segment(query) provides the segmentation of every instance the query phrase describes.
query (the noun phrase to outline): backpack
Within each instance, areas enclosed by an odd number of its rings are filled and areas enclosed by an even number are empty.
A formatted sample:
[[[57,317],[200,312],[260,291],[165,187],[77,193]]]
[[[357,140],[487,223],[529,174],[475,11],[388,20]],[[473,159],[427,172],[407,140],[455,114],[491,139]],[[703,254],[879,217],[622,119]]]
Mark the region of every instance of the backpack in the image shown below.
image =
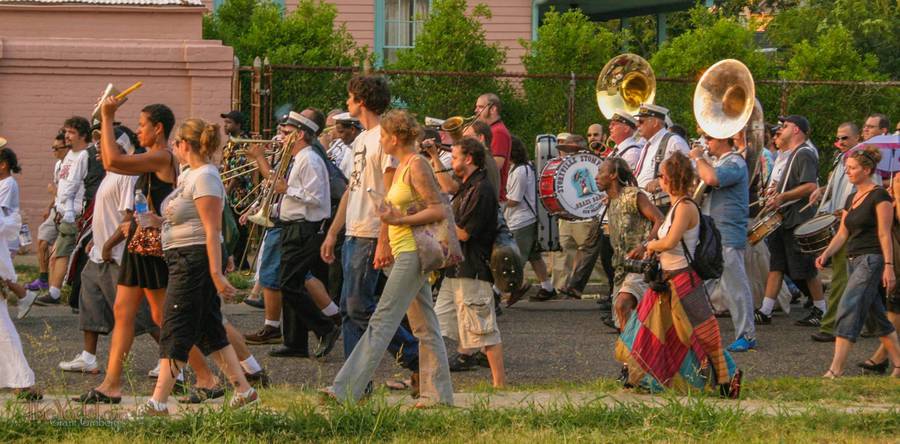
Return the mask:
[[[332,160],[328,158],[321,144],[316,140],[312,145],[315,151],[325,162],[329,178],[332,216],[333,217],[342,197],[348,186],[348,180],[341,170]]]
[[[722,276],[724,265],[722,246],[721,235],[715,224],[714,220],[710,216],[702,214],[700,213],[698,242],[694,254],[691,255],[682,237],[681,241],[682,247],[686,257],[690,265],[702,280],[716,279]],[[695,205],[699,212],[701,208],[691,199],[683,199],[689,201]]]

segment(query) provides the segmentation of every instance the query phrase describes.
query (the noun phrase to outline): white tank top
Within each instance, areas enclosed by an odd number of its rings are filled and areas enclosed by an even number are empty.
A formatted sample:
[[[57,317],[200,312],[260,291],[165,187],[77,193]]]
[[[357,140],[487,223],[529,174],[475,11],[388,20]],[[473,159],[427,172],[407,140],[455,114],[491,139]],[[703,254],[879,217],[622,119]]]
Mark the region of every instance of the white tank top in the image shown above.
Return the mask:
[[[659,258],[662,270],[675,270],[687,268],[689,264],[684,254],[681,241],[679,241],[673,248],[659,253]],[[699,241],[699,230],[700,226],[699,221],[695,227],[687,229],[683,235],[683,239],[693,257],[697,245]],[[665,219],[658,232],[658,238],[663,239],[668,233],[672,223],[672,219],[676,205],[673,204],[666,216]],[[691,205],[689,202],[685,204]]]

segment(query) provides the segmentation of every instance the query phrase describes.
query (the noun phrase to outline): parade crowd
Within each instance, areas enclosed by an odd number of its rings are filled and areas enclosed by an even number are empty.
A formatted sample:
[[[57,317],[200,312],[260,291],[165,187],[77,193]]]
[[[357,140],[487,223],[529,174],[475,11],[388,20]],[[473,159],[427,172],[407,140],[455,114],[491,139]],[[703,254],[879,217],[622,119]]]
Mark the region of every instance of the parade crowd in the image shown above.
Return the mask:
[[[55,162],[47,208],[35,235],[40,277],[22,286],[11,263],[27,230],[19,213],[17,141],[0,139],[0,230],[9,248],[0,248],[0,276],[5,301],[0,308],[0,387],[12,388],[25,401],[42,397],[6,305],[15,317],[40,316],[41,307],[62,305],[64,284],[84,338],[83,351],[58,364],[62,371],[105,374],[100,385],[74,398],[83,404],[122,402],[124,365],[135,338],[147,334],[158,344],[157,383],[150,399],[130,413],[131,417],[167,416],[171,394],[184,404],[223,397],[231,385],[230,409],[259,404],[257,389],[271,382],[248,345],[273,344],[267,355],[278,358],[325,358],[342,339],[345,362],[321,397],[343,402],[364,399],[375,388],[374,374],[387,350],[410,378],[386,383],[392,388],[409,389],[419,408],[453,404],[452,372],[488,367],[494,388],[507,385],[503,344],[496,317],[524,298],[539,303],[553,299],[581,299],[592,276],[608,282],[597,320],[619,333],[613,358],[620,362],[622,384],[653,392],[669,388],[707,388],[737,399],[743,375],[733,355],[757,348],[776,309],[788,309],[793,299],[805,299],[808,311],[795,322],[812,328],[811,341],[834,342],[833,360],[822,376],[837,379],[846,371],[848,352],[861,335],[877,337],[881,344],[860,367],[900,378],[900,294],[895,283],[900,240],[900,181],[879,167],[884,152],[866,141],[892,132],[888,117],[877,113],[834,129],[817,128],[803,115],[784,115],[765,125],[763,146],[752,146],[746,128],[726,137],[712,137],[698,125],[699,140],[689,140],[662,105],[644,103],[636,113],[616,112],[607,124],[590,124],[585,135],[561,134],[555,138],[559,158],[587,153],[602,161],[586,187],[603,196],[599,215],[555,220],[560,248],[547,264],[541,248],[542,177],[523,142],[503,124],[501,100],[493,93],[478,95],[471,118],[456,132],[421,123],[408,111],[393,109],[387,79],[363,74],[348,81],[346,105],[326,113],[311,107],[284,115],[273,140],[251,140],[241,111],[224,112],[221,124],[174,114],[165,104],[148,104],[138,111],[111,97],[102,102],[97,124],[76,116],[65,120],[59,134],[47,136]],[[220,306],[237,295],[227,273],[250,269],[254,286],[244,302],[263,310],[259,330],[241,333],[224,315]],[[521,264],[530,264],[538,281],[509,280],[491,260],[508,236]],[[809,137],[812,131],[835,131],[835,158],[825,161]],[[823,226],[815,254],[804,242],[806,232],[821,219]],[[717,317],[729,317],[734,326],[735,338],[722,338]],[[102,335],[110,338],[104,366],[97,346]],[[116,120],[124,115],[140,118],[134,131]],[[820,165],[832,165],[826,184],[820,183]],[[823,286],[819,272],[830,266],[831,282]]]

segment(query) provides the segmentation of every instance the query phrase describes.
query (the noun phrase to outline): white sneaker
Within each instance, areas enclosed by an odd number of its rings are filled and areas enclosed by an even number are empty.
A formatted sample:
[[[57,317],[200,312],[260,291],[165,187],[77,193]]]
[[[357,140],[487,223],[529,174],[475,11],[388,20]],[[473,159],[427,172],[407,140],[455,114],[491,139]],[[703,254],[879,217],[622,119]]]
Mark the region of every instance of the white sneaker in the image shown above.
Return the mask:
[[[96,361],[92,363],[88,363],[83,359],[83,355],[79,352],[77,356],[72,360],[67,362],[65,361],[60,362],[58,366],[61,370],[69,372],[76,372],[97,374],[99,371]]]
[[[18,310],[17,317],[19,320],[23,319],[28,315],[33,304],[37,297],[38,293],[34,291],[28,290],[23,298],[19,299],[17,306]]]

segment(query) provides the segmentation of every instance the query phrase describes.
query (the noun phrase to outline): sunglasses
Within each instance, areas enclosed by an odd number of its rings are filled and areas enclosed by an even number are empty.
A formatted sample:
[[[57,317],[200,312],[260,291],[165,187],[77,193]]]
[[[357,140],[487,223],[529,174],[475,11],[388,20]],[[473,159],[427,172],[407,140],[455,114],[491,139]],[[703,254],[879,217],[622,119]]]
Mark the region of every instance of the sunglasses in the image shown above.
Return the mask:
[[[844,141],[850,138],[848,137],[850,136],[837,136],[836,139],[838,141]]]

